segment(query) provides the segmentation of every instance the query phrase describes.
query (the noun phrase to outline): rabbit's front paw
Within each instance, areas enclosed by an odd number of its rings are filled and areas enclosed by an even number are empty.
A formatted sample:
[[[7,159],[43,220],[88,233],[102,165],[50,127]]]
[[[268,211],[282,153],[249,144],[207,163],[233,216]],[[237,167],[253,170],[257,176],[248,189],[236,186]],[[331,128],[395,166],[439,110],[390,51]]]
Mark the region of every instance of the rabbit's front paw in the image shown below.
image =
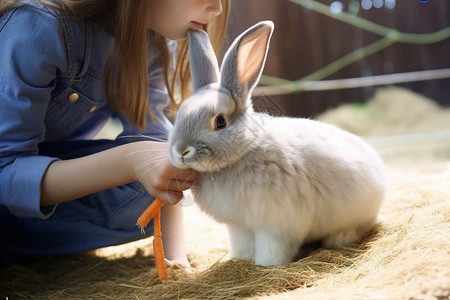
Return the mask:
[[[232,259],[253,260],[255,252],[254,241],[254,237],[252,232],[243,228],[236,226],[232,225],[228,225],[228,228],[230,240],[230,258]]]
[[[285,242],[281,242],[268,232],[260,231],[255,234],[255,261],[256,265],[267,266],[277,266],[286,264],[291,262],[292,258],[295,253]]]
[[[254,252],[253,247],[238,247],[232,246],[234,247],[231,247],[230,259],[248,260],[252,261],[254,258]]]

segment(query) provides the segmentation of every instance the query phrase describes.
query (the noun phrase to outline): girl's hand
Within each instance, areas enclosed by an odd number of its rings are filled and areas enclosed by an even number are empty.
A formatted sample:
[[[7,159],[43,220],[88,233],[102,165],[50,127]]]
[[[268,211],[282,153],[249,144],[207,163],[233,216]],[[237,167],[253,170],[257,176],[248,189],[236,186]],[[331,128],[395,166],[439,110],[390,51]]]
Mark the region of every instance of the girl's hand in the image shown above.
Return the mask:
[[[179,169],[172,165],[169,158],[168,145],[167,143],[148,141],[133,143],[126,145],[127,149],[125,156],[131,171],[131,175],[135,180],[140,182],[152,196],[161,200],[169,204],[176,204],[183,198],[182,191],[186,190],[192,187],[193,181],[195,177],[195,171],[187,169]]]

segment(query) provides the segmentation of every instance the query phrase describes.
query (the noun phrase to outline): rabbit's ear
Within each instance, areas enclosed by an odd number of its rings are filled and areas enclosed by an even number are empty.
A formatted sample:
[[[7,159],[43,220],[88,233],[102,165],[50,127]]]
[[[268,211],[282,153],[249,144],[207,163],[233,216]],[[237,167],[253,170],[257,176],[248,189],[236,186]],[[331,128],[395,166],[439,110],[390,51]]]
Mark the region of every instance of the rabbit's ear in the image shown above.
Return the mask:
[[[192,31],[194,30],[188,30],[189,46],[189,51],[190,67],[194,92],[202,87],[219,81],[219,70],[216,56],[208,36],[206,32],[202,30]]]
[[[221,85],[230,91],[238,107],[245,109],[250,98],[252,91],[257,84],[262,72],[269,47],[269,43],[274,27],[273,21],[263,21],[253,26],[240,35],[233,43],[225,55],[221,71]]]

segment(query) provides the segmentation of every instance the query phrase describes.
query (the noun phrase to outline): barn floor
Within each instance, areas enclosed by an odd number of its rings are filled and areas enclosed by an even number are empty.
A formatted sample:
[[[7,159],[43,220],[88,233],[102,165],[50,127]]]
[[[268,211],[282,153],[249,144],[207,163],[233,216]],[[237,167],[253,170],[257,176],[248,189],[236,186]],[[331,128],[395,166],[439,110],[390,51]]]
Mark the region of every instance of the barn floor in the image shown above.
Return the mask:
[[[0,299],[64,299],[233,299],[238,298],[265,299],[450,299],[450,141],[423,142],[400,145],[376,146],[386,162],[389,178],[389,190],[387,199],[382,209],[382,220],[364,240],[348,248],[337,250],[326,250],[317,245],[309,245],[304,248],[298,261],[282,267],[261,268],[249,262],[227,260],[228,241],[224,226],[216,223],[204,215],[194,206],[185,207],[187,252],[196,273],[186,274],[177,268],[169,268],[169,281],[161,283],[157,278],[150,238],[124,245],[97,250],[94,254],[42,259],[16,265],[0,263]],[[322,116],[321,119],[334,123],[368,137],[448,131],[450,116],[449,110],[437,108],[428,100],[408,91],[392,88],[381,90],[367,106],[356,110],[350,106],[339,108]],[[349,123],[348,113],[353,111],[356,116],[352,117],[355,122],[363,115],[371,115],[371,123],[366,123],[366,132],[357,132],[358,126]],[[408,113],[389,113],[399,108],[396,104],[406,105],[402,111],[410,111],[411,119],[406,121]],[[434,115],[425,106],[433,109]]]

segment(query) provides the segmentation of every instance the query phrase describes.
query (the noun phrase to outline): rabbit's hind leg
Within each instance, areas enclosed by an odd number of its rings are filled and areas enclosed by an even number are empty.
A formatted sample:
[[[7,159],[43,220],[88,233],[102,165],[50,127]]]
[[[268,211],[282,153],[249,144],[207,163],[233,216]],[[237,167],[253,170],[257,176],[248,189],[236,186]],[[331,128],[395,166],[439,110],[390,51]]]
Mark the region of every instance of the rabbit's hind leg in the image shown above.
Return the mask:
[[[361,225],[345,228],[328,235],[323,239],[323,247],[331,249],[336,249],[348,246],[362,239],[371,229],[376,222],[376,219],[373,219]]]

